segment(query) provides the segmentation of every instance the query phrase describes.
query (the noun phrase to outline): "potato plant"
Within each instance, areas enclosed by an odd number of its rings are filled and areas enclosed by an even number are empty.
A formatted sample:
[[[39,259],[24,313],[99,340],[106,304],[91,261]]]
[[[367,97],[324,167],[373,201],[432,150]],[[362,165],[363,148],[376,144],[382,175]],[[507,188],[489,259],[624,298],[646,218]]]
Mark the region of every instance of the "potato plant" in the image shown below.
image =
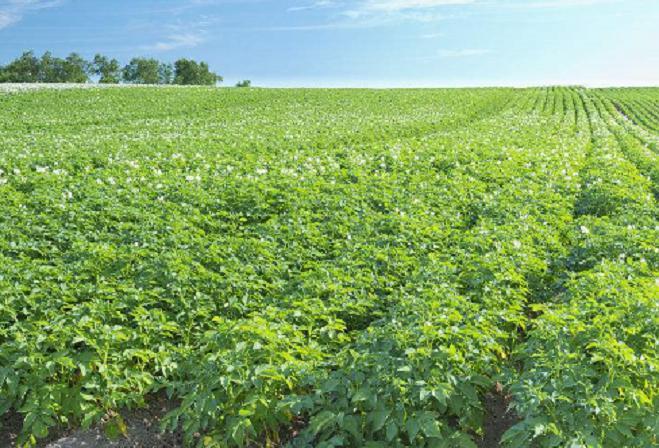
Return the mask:
[[[659,432],[659,247],[657,195],[658,89],[588,89],[580,88],[391,90],[286,90],[136,87],[95,89],[35,89],[0,94],[0,413],[17,413],[24,420],[19,445],[33,447],[54,428],[84,428],[146,404],[155,393],[166,393],[178,406],[163,419],[162,429],[181,428],[190,447],[474,447],[484,434],[488,415],[486,395],[505,396],[518,418],[500,442],[505,447],[651,447]]]

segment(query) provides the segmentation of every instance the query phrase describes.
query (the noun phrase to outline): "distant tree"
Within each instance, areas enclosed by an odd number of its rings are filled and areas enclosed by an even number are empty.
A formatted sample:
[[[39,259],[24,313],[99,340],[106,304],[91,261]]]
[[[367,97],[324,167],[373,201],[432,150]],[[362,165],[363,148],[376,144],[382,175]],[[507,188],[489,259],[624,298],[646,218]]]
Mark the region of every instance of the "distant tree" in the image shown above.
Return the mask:
[[[128,65],[123,68],[123,78],[125,82],[136,84],[160,84],[160,71],[159,73],[160,63],[156,59],[138,58],[133,58]]]
[[[99,77],[99,83],[106,84],[116,84],[120,82],[122,73],[119,61],[115,59],[110,59],[100,54],[96,54],[92,64],[92,72]]]
[[[174,80],[174,68],[172,64],[168,63],[160,63],[158,68],[159,78],[159,84],[172,84]]]
[[[40,69],[40,60],[35,56],[33,51],[28,51],[23,53],[20,57],[11,62],[0,71],[0,82],[34,83],[39,81]]]
[[[210,70],[207,63],[184,58],[177,60],[174,64],[164,63],[152,58],[135,57],[127,65],[122,68],[118,60],[109,58],[98,53],[90,63],[77,53],[72,53],[64,59],[53,56],[51,52],[47,51],[40,58],[36,57],[32,51],[27,51],[6,66],[0,66],[0,82],[15,82],[32,83],[36,82],[51,83],[85,83],[90,81],[90,76],[98,76],[98,83],[111,84],[122,82],[138,84],[214,85],[218,82],[222,82],[223,78]],[[251,83],[244,80],[239,86],[249,87]]]
[[[53,56],[51,52],[47,51],[42,56],[39,63],[39,70],[38,81],[45,83],[55,83],[64,82],[64,72],[63,68],[64,64],[64,60]]]
[[[76,53],[71,53],[64,61],[63,66],[64,82],[75,83],[85,83],[89,82],[89,75],[91,66],[89,62]]]
[[[174,68],[175,72],[174,83],[181,85],[215,85],[218,81],[222,82],[222,77],[210,71],[208,64],[204,62],[197,62],[193,60],[183,58],[178,60],[174,64]]]
[[[77,83],[81,83],[88,82],[89,63],[76,53],[72,53],[65,59],[55,57],[49,52],[45,52],[41,58],[37,58],[32,51],[24,52],[24,53],[0,71],[0,82],[13,82],[32,83],[36,82],[51,83],[62,83],[66,82]]]
[[[245,80],[238,82],[236,85],[236,87],[241,88],[247,88],[251,87],[251,80]]]

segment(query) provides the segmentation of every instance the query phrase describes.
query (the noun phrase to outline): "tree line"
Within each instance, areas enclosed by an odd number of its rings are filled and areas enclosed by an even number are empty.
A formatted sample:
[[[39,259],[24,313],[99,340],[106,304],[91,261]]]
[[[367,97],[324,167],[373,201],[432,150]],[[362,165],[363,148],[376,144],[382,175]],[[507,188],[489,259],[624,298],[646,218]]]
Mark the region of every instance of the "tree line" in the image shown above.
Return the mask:
[[[177,60],[173,64],[162,62],[152,58],[137,57],[130,60],[127,65],[122,66],[118,60],[98,54],[90,61],[86,60],[77,53],[71,53],[65,58],[54,57],[51,52],[45,52],[41,57],[37,57],[33,51],[26,51],[19,57],[4,66],[0,66],[0,83],[90,83],[94,77],[101,84],[116,84],[120,83],[137,84],[148,84],[207,85],[214,85],[218,82],[222,82],[223,78],[210,70],[207,63],[184,58]]]

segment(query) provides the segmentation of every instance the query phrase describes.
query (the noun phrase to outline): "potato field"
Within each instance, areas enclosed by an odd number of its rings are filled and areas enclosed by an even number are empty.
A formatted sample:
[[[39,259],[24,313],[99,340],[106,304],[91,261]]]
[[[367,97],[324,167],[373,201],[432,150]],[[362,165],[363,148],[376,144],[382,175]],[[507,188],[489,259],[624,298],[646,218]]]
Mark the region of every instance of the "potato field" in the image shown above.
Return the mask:
[[[659,442],[659,88],[589,89],[579,87],[405,90],[245,89],[135,87],[19,91],[0,93],[0,416],[21,421],[16,446],[39,446],[55,431],[103,425],[110,436],[127,437],[122,415],[164,395],[173,408],[160,422],[163,431],[179,430],[187,447],[426,447],[649,448]],[[509,409],[511,417],[494,444],[484,444],[493,423],[492,402]]]

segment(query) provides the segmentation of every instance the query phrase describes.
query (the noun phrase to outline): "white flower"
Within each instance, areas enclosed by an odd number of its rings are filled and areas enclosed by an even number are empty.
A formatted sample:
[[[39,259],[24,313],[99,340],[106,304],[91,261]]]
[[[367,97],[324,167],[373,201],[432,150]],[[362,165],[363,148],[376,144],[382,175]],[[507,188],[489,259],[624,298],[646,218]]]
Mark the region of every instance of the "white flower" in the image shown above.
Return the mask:
[[[108,179],[108,183],[111,185],[115,185],[116,183],[115,179],[113,177],[109,177]]]
[[[520,241],[516,240],[514,240],[513,243],[513,247],[516,249],[520,249],[522,247],[522,243]]]
[[[268,173],[268,170],[264,168],[260,168],[256,170],[256,174],[260,175],[264,175]]]
[[[69,200],[73,199],[73,195],[72,192],[68,191],[65,191],[62,193],[63,199],[68,200]]]
[[[43,166],[37,166],[36,168],[36,172],[39,173],[44,173],[48,172],[48,168],[49,169],[47,166],[41,167]]]
[[[3,178],[0,178],[0,185],[4,185],[8,182],[7,179]]]
[[[20,175],[21,173],[20,169],[16,168],[13,169],[13,174],[16,175]]]
[[[586,227],[584,226],[580,226],[580,230],[582,234],[590,234],[590,230]]]

